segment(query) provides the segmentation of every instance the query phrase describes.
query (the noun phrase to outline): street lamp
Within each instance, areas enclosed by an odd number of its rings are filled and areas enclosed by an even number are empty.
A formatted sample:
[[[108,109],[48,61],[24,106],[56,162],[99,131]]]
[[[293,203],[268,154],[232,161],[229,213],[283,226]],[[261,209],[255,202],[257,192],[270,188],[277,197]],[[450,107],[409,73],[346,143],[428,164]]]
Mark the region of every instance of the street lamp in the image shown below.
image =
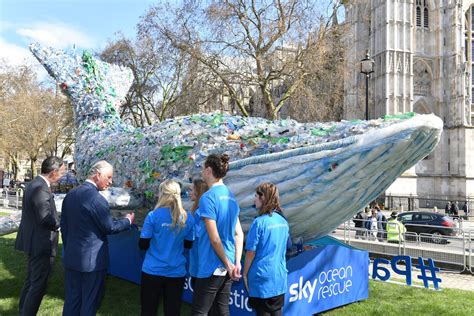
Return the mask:
[[[365,75],[366,79],[366,96],[365,101],[366,105],[365,110],[365,117],[367,121],[369,119],[368,106],[368,85],[370,74],[374,72],[374,60],[369,57],[369,52],[367,51],[366,57],[362,60],[360,62],[361,69],[360,72]]]

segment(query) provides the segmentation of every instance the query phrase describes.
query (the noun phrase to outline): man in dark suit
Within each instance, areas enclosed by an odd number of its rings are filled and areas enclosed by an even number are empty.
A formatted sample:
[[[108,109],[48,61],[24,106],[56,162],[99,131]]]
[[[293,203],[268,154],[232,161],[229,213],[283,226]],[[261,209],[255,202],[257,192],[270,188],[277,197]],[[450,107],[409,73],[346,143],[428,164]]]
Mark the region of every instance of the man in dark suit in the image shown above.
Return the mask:
[[[134,214],[130,213],[120,220],[114,220],[111,215],[107,201],[99,192],[107,189],[112,182],[113,168],[107,161],[99,161],[92,166],[87,179],[85,183],[69,192],[63,201],[61,219],[61,229],[63,242],[65,277],[65,290],[66,294],[63,312],[63,316],[76,315],[86,316],[96,314],[103,292],[103,288],[109,262],[107,235],[121,232],[128,229],[134,220]]]
[[[28,256],[28,265],[27,276],[20,296],[19,307],[20,315],[36,315],[46,290],[48,278],[53,264],[57,249],[59,224],[53,196],[50,189],[50,185],[58,181],[65,172],[65,167],[61,159],[56,157],[48,157],[43,162],[41,168],[41,174],[28,184],[25,190],[22,202],[22,216],[15,244],[15,249],[25,252]]]

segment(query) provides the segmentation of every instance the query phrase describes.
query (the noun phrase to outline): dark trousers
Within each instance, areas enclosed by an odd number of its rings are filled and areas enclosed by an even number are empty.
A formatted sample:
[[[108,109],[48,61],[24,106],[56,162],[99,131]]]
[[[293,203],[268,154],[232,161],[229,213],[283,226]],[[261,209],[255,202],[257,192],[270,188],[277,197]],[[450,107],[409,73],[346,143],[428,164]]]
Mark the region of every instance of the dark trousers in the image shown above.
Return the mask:
[[[224,316],[229,315],[229,300],[232,280],[228,275],[224,276],[216,276],[212,276],[207,278],[196,278],[192,303],[192,310],[191,315],[195,316],[196,315],[215,315]]]
[[[262,309],[256,309],[255,311],[257,316],[282,316],[282,309],[276,310],[278,311],[268,312]]]
[[[104,270],[89,272],[81,272],[68,269],[65,269],[65,301],[63,309],[63,316],[74,316],[78,315],[83,316],[94,316],[100,306],[100,303],[104,293],[105,278],[108,270]]]
[[[249,304],[255,311],[258,316],[282,316],[282,310],[284,302],[284,294],[283,294],[268,298],[263,298],[249,297]]]
[[[52,257],[47,253],[28,257],[28,261],[27,276],[25,280],[23,288],[20,295],[19,306],[19,311],[20,315],[36,315],[46,290],[49,275],[54,263],[54,257]]]
[[[141,279],[141,291],[140,295],[141,303],[141,316],[156,316],[157,314],[160,297],[163,298],[164,315],[169,316],[180,316],[181,300],[185,278],[181,277],[176,278],[152,275],[142,272]]]

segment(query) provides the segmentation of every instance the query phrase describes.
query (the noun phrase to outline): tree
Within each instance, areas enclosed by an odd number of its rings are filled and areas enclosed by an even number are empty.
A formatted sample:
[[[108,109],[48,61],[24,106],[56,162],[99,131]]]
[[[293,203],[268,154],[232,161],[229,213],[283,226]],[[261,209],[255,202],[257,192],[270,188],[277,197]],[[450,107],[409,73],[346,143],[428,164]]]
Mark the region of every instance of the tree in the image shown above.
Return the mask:
[[[191,73],[188,68],[190,58],[161,38],[153,38],[142,33],[135,41],[127,39],[122,35],[117,40],[112,42],[101,52],[100,57],[105,61],[129,67],[133,71],[134,79],[132,87],[121,110],[121,117],[126,120],[130,119],[133,125],[142,127],[164,119],[173,113],[174,109],[177,105],[183,89],[188,89],[192,82],[183,80],[185,74]]]
[[[7,154],[14,166],[14,170],[18,170],[19,159],[23,156],[28,157],[31,163],[32,176],[36,176],[36,164],[41,155],[47,154],[49,149],[60,139],[70,139],[72,121],[72,107],[64,96],[56,92],[52,88],[40,85],[32,68],[26,65],[14,68],[4,65],[0,77],[2,87],[0,93],[1,101],[0,114],[0,133],[1,139],[0,146],[3,152]],[[15,174],[15,180],[19,176]]]
[[[244,116],[259,114],[259,110],[263,107],[263,115],[271,119],[278,118],[281,110],[287,102],[304,84],[311,72],[306,61],[314,55],[315,51],[323,47],[330,30],[339,27],[331,22],[341,4],[341,1],[326,1],[330,6],[329,14],[321,14],[321,6],[315,1],[292,0],[280,1],[261,0],[257,1],[228,0],[210,2],[184,1],[175,6],[168,4],[154,7],[150,9],[139,24],[139,35],[151,38],[164,38],[174,47],[198,62],[206,74],[205,78],[213,78],[209,82],[220,82],[223,88],[222,92],[226,93]],[[251,108],[246,100],[249,96],[239,90],[243,87],[254,87],[258,92]]]

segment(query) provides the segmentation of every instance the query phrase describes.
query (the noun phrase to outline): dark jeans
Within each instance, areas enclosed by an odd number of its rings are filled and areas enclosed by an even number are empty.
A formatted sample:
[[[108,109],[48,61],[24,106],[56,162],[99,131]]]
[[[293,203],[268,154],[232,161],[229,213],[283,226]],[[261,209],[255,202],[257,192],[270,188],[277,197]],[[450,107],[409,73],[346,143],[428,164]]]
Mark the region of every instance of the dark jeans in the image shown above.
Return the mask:
[[[185,278],[181,277],[176,278],[152,275],[142,272],[141,281],[141,291],[140,295],[141,301],[141,316],[153,316],[157,315],[158,307],[160,298],[163,298],[164,310],[164,315],[171,316],[180,316],[181,300]]]
[[[46,290],[49,275],[54,263],[54,257],[51,257],[49,253],[33,256],[29,255],[28,260],[27,276],[25,280],[23,288],[20,295],[19,306],[19,311],[20,315],[36,315]]]
[[[193,297],[191,315],[195,316],[200,315],[214,315],[225,316],[229,315],[229,302],[232,280],[228,275],[224,276],[214,276],[214,275],[207,278],[196,278]]]

